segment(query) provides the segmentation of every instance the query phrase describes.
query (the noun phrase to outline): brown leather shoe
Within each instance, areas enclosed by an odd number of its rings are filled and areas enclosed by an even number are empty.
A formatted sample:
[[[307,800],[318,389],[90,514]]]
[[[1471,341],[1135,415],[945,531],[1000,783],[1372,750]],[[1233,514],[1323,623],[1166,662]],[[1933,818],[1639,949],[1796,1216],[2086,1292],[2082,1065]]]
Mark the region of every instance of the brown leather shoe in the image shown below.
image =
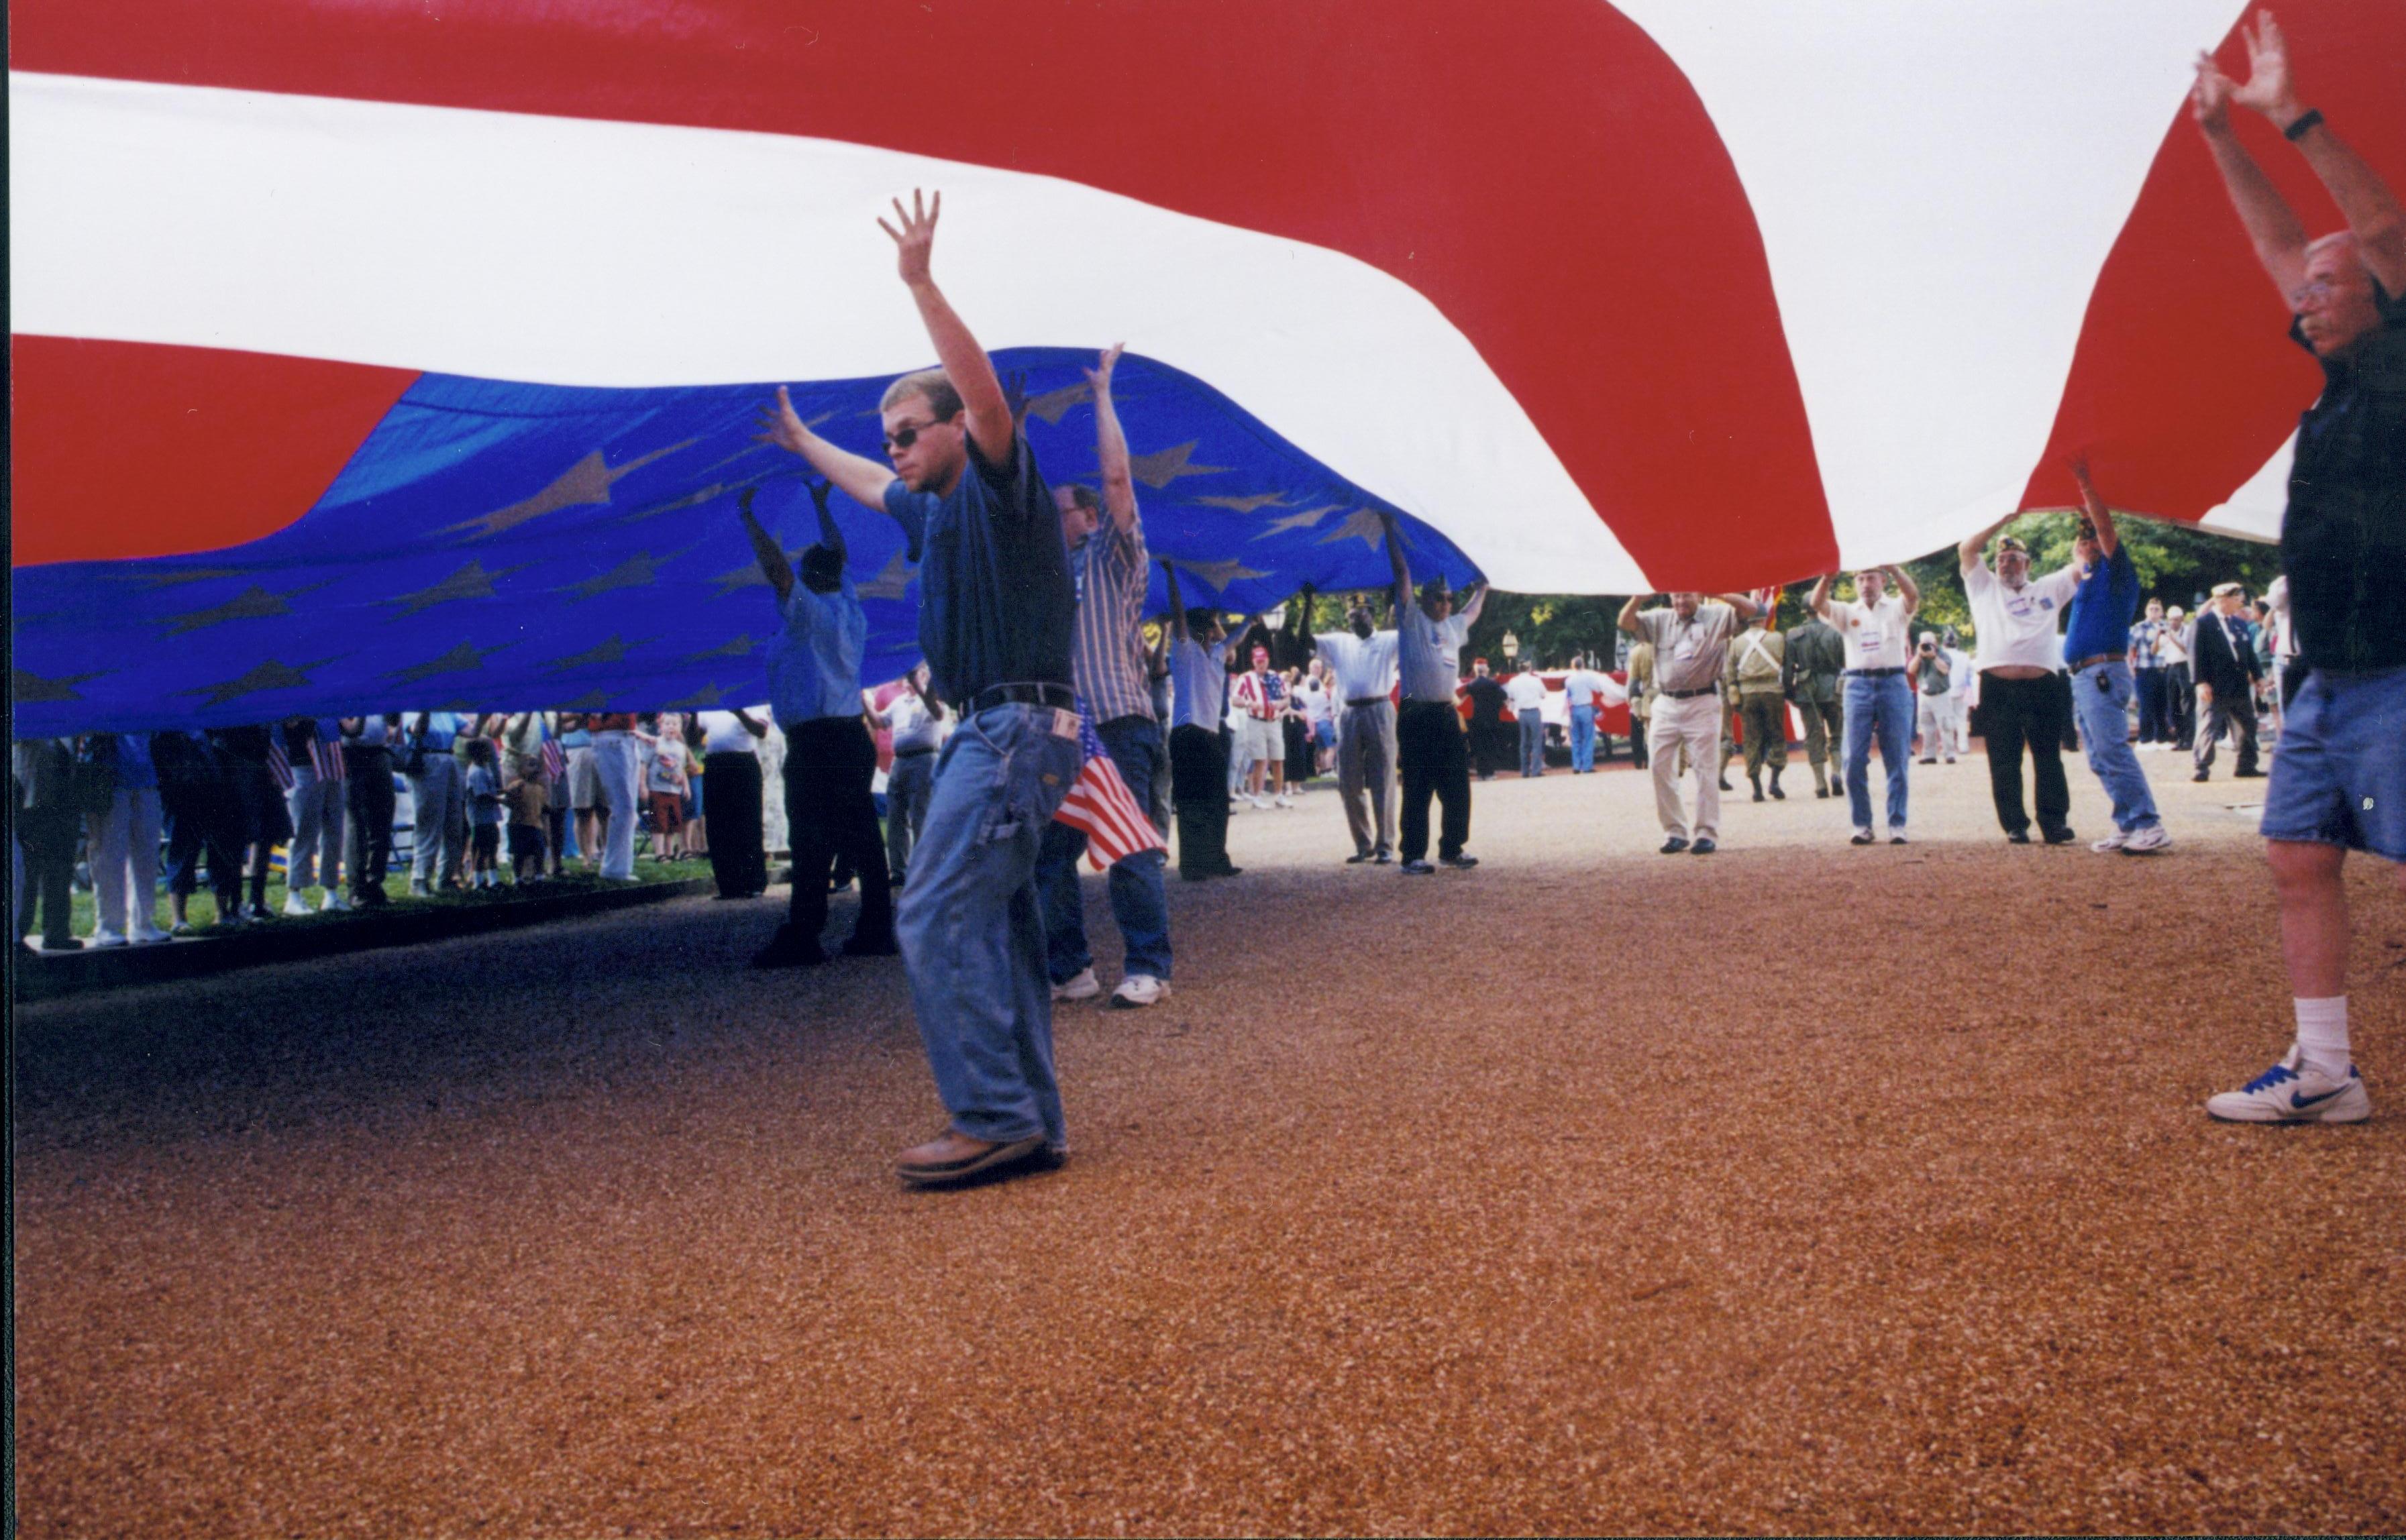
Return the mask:
[[[989,1171],[1027,1161],[1046,1148],[1041,1134],[1008,1142],[984,1141],[949,1129],[934,1139],[903,1151],[897,1159],[897,1173],[905,1183],[920,1187],[949,1185]]]

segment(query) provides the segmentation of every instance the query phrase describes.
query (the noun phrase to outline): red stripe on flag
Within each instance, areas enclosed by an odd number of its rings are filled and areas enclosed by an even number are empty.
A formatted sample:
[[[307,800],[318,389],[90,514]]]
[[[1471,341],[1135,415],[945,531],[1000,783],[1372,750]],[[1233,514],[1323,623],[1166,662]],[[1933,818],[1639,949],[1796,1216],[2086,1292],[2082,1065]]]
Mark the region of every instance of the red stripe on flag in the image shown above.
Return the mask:
[[[267,767],[281,789],[288,793],[293,789],[296,780],[288,753],[282,742],[272,738],[268,749]]]

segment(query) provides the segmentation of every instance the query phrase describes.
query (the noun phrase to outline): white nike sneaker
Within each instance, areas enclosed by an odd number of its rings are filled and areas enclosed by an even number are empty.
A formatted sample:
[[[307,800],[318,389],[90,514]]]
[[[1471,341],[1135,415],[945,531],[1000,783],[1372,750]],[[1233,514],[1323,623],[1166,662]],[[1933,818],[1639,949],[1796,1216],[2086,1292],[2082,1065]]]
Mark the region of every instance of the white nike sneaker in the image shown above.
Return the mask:
[[[282,907],[282,913],[288,917],[304,917],[313,912],[304,897],[298,892],[288,890],[288,896]]]
[[[1171,990],[1167,982],[1150,975],[1132,974],[1124,979],[1112,995],[1110,1005],[1118,1009],[1135,1009],[1152,1005],[1168,996]]]
[[[2106,837],[2092,842],[2090,848],[2096,853],[2111,853],[2124,850],[2130,836],[2117,828]]]
[[[2356,1123],[2370,1117],[2370,1101],[2358,1069],[2352,1066],[2344,1079],[2336,1079],[2301,1062],[2301,1050],[2294,1043],[2281,1061],[2238,1091],[2215,1095],[2204,1105],[2210,1116],[2222,1121],[2255,1123]]]
[[[2122,847],[2123,855],[2149,854],[2166,848],[2171,842],[2170,833],[2158,824],[2131,832],[2125,838]]]
[[[1092,998],[1100,993],[1100,985],[1091,967],[1083,969],[1070,980],[1054,984],[1051,991],[1052,999],[1058,1002],[1079,1001]]]

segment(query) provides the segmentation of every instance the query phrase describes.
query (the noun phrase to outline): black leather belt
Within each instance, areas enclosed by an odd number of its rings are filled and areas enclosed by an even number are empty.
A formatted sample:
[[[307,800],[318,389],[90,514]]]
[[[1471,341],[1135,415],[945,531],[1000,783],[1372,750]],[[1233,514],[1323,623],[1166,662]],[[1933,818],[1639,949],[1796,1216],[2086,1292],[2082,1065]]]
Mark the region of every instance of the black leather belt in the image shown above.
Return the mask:
[[[1067,710],[1076,710],[1075,694],[1069,686],[1052,683],[1007,683],[987,687],[978,692],[971,699],[969,710],[972,714],[998,705],[1013,703],[1052,707]]]
[[[1845,677],[1873,678],[1903,675],[1905,671],[1902,666],[1896,667],[1863,669],[1851,669],[1844,671]]]
[[[1710,685],[1700,688],[1684,690],[1664,689],[1658,692],[1664,698],[1677,699],[1691,699],[1717,693],[1719,685]]]
[[[1360,709],[1390,704],[1389,698],[1382,696],[1366,698],[1349,699],[1344,703],[1348,709]]]

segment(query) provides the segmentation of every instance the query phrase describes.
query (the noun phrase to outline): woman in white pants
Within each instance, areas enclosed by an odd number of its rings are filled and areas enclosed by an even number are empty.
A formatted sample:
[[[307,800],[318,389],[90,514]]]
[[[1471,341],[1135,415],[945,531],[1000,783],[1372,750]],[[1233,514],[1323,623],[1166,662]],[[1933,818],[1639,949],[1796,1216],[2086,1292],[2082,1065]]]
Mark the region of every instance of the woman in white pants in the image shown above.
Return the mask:
[[[169,934],[155,925],[162,826],[162,806],[147,738],[137,735],[96,735],[95,749],[103,741],[112,745],[116,789],[106,811],[87,813],[90,862],[95,896],[95,929],[91,945],[103,948],[165,941]]]
[[[631,713],[602,713],[587,717],[593,728],[592,758],[607,823],[602,834],[602,855],[599,875],[605,879],[630,881],[634,878],[633,844],[638,820],[638,803],[643,760]]]
[[[329,734],[314,717],[295,717],[283,724],[281,730],[293,779],[286,802],[294,831],[287,861],[288,894],[283,912],[291,917],[311,912],[303,893],[311,886],[322,886],[321,911],[337,912],[350,908],[342,896],[341,870],[347,831],[346,784],[342,777],[321,775],[317,764],[339,765],[339,732]]]

